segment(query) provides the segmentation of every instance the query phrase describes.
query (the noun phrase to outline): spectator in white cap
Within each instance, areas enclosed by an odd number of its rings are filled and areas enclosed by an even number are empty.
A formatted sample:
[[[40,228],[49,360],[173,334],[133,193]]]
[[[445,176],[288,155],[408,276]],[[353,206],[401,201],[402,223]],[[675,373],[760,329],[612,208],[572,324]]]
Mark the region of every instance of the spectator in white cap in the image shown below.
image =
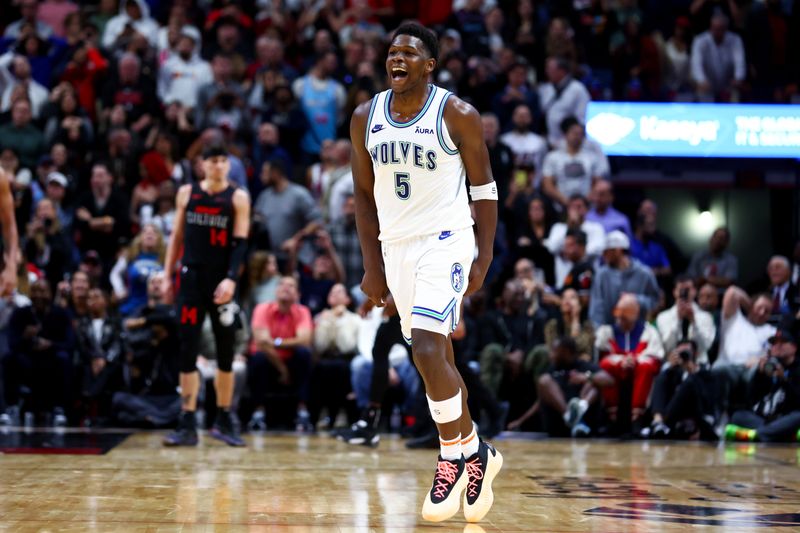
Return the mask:
[[[51,202],[56,212],[62,228],[68,233],[71,229],[73,217],[72,209],[64,208],[63,202],[69,187],[69,180],[65,175],[59,172],[52,172],[47,175],[45,195]]]
[[[642,312],[642,316],[646,316],[658,303],[660,294],[657,282],[651,270],[643,265],[637,260],[629,256],[630,242],[626,234],[619,230],[610,232],[606,237],[606,242],[603,257],[604,265],[600,267],[595,276],[592,287],[589,313],[589,317],[596,326],[612,323],[614,319],[613,310],[622,293],[631,293],[635,295],[640,305]]]

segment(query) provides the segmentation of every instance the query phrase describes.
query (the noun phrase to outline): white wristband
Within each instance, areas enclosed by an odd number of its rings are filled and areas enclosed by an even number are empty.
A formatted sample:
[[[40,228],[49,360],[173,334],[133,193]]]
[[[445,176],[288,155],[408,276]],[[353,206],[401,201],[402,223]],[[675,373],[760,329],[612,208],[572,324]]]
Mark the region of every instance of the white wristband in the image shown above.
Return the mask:
[[[498,196],[496,184],[493,180],[492,182],[477,186],[470,186],[470,194],[473,201],[488,200],[498,201]]]

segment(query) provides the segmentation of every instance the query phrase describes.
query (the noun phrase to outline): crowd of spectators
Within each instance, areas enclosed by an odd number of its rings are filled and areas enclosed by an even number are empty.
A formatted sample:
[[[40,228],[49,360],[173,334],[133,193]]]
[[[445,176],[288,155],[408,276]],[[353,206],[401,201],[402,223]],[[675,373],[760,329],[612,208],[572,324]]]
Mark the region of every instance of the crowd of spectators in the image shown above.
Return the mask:
[[[0,166],[10,176],[22,251],[17,295],[0,303],[0,424],[18,423],[23,412],[46,416],[52,424],[170,424],[178,414],[176,317],[163,287],[162,261],[174,221],[176,187],[204,179],[200,156],[205,145],[223,143],[231,154],[230,180],[251,193],[253,218],[247,266],[238,288],[242,328],[237,342],[235,407],[251,430],[289,423],[308,430],[336,423],[337,412],[367,403],[376,333],[384,316],[368,307],[358,287],[363,270],[355,222],[348,122],[352,110],[386,87],[383,61],[391,29],[411,17],[438,31],[442,50],[432,81],[454,92],[479,110],[501,201],[494,259],[484,289],[465,301],[464,320],[454,336],[458,362],[482,387],[471,408],[484,427],[541,430],[557,435],[622,434],[714,438],[727,420],[733,438],[794,439],[800,426],[800,362],[796,357],[800,245],[792,257],[770,257],[763,282],[740,279],[727,228],[716,229],[707,248],[688,257],[658,223],[658,205],[646,198],[632,214],[615,209],[612,166],[583,126],[590,100],[798,102],[800,81],[800,7],[787,0],[709,0],[650,2],[631,0],[461,0],[423,3],[382,0],[98,0],[12,0],[0,15]],[[394,397],[390,425],[406,425],[425,416],[416,406],[420,388],[407,349],[394,347],[386,372]],[[214,342],[204,342],[199,364],[203,377],[213,376]]]

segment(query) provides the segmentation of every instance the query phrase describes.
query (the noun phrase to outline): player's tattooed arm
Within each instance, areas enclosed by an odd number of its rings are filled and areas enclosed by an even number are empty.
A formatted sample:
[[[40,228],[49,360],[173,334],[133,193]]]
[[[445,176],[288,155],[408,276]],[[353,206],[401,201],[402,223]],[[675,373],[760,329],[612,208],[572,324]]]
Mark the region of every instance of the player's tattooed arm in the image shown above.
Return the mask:
[[[448,100],[444,114],[444,120],[451,138],[458,148],[471,186],[485,185],[494,182],[488,152],[484,139],[481,119],[474,107],[452,95]],[[497,220],[497,200],[479,200],[474,202],[478,245],[478,256],[471,268],[466,295],[470,295],[480,288],[493,258],[493,249]]]
[[[378,239],[379,225],[376,206],[373,192],[374,178],[372,163],[366,147],[366,130],[371,100],[360,105],[355,111],[351,119],[350,130],[352,145],[352,168],[354,183],[354,196],[356,207],[356,222],[363,258],[365,272],[361,288],[373,303],[382,307],[388,288],[386,282],[380,244]]]

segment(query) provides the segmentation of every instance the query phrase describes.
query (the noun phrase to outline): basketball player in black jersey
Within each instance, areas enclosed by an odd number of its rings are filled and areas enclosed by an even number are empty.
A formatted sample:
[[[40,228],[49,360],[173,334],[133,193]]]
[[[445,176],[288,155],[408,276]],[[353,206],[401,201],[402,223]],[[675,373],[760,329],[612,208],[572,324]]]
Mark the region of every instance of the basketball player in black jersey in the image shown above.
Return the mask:
[[[10,186],[10,179],[3,169],[0,169],[0,226],[2,226],[2,239],[0,249],[0,298],[10,297],[15,293],[17,282],[17,261],[19,253],[18,244],[18,238],[13,197]]]
[[[234,340],[238,307],[233,300],[241,267],[245,259],[250,220],[250,198],[247,192],[238,188],[228,180],[230,165],[227,150],[218,146],[209,146],[203,153],[204,181],[182,186],[177,193],[175,223],[167,252],[165,264],[168,292],[181,246],[183,246],[177,303],[180,323],[180,383],[182,399],[182,413],[177,429],[165,438],[164,444],[168,446],[192,446],[198,443],[195,418],[199,381],[196,365],[202,325],[207,312],[210,317],[216,342],[218,368],[215,383],[218,410],[215,423],[210,435],[232,446],[245,446],[230,412],[234,383],[232,371]]]

